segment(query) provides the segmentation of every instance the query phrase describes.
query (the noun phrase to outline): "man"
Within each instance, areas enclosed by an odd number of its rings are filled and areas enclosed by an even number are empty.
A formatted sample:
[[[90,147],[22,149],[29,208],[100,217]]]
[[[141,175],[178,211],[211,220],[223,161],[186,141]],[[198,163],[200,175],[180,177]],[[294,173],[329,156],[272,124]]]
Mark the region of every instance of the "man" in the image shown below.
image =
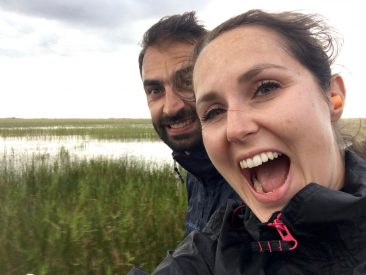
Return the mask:
[[[188,171],[186,182],[188,197],[188,209],[186,225],[187,234],[193,230],[202,230],[213,213],[230,198],[239,198],[212,165],[205,151],[202,140],[200,123],[196,114],[194,97],[192,85],[192,72],[191,59],[195,45],[206,32],[205,28],[197,22],[194,11],[179,15],[175,15],[163,18],[155,24],[144,34],[142,42],[142,49],[139,56],[139,68],[151,115],[153,125],[160,138],[173,150],[173,159]]]

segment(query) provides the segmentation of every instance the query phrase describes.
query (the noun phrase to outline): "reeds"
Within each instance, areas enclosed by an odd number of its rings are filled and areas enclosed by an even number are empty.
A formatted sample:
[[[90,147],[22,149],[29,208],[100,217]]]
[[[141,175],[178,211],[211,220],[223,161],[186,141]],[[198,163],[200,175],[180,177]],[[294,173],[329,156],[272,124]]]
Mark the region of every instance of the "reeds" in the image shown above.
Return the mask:
[[[36,160],[24,165],[22,169],[6,165],[0,167],[0,274],[125,274],[134,265],[150,271],[164,258],[166,250],[174,248],[183,237],[186,206],[185,187],[177,185],[173,169],[168,165],[156,166],[126,157],[116,160],[99,159],[91,160],[71,160],[67,151],[61,150],[57,159],[51,163]]]

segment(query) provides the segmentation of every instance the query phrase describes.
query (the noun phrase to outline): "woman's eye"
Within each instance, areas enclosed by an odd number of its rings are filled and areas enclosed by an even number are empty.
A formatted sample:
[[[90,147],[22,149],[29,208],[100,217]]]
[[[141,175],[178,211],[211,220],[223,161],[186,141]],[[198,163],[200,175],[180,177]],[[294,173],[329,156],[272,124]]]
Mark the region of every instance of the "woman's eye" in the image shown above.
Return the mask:
[[[225,110],[221,108],[214,108],[207,110],[203,115],[201,121],[202,119],[202,122],[208,121],[214,119],[221,114],[225,112]]]
[[[279,88],[280,88],[280,84],[278,82],[271,80],[264,80],[266,81],[262,81],[258,84],[256,89],[255,90],[255,95],[258,96],[264,96]]]

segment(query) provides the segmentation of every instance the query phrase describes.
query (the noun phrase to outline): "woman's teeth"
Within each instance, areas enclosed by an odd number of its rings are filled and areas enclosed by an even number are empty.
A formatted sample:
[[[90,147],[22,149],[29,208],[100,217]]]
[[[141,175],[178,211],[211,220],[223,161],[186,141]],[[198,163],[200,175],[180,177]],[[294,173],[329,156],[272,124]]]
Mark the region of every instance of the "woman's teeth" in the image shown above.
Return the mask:
[[[279,157],[280,155],[281,157],[281,153],[275,152],[264,152],[251,157],[253,158],[248,158],[244,160],[240,161],[240,167],[243,169],[256,167],[261,165],[261,164]]]
[[[256,191],[256,192],[261,193],[266,193],[263,190],[263,188],[261,184],[254,175],[253,177],[252,175],[252,178],[253,186]]]
[[[264,194],[268,194],[273,193],[273,191],[269,191],[269,192],[264,191],[262,184],[259,182],[255,175],[252,175],[251,179],[253,184],[254,190],[258,193]]]

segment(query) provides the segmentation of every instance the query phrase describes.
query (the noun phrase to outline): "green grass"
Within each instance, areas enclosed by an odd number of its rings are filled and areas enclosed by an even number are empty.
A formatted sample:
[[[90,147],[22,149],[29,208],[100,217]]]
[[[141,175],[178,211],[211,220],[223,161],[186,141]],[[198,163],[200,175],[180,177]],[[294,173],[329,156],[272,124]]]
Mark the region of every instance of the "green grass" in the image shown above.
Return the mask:
[[[125,119],[127,118],[111,119],[31,119],[9,118],[0,118],[0,137],[23,137],[34,138],[46,136],[84,136],[88,138],[107,139],[139,139],[160,140],[153,128],[151,123],[151,119]],[[350,118],[348,119],[342,119],[339,124],[342,131],[353,136],[357,136],[358,139],[366,139],[366,118]]]
[[[153,128],[151,123],[151,119],[125,119],[127,118],[111,119],[31,119],[9,118],[0,118],[0,137],[25,137],[34,138],[46,136],[84,136],[89,138],[106,139],[141,139],[160,140]],[[366,118],[350,118],[348,119],[342,119],[339,124],[342,131],[354,136],[357,135],[358,139],[366,139]]]
[[[2,118],[0,121],[0,137],[27,137],[32,138],[44,136],[87,136],[88,138],[107,139],[143,139],[158,140],[158,137],[152,126],[150,119],[65,119],[29,119],[7,118]]]
[[[40,118],[34,119],[10,118],[0,118],[0,128],[7,127],[50,127],[59,126],[72,127],[70,126],[79,127],[93,126],[104,125],[128,125],[132,124],[141,125],[151,125],[151,119],[145,119],[123,118],[99,119],[81,119],[77,118],[65,119],[44,119]]]
[[[116,161],[101,159],[72,161],[66,150],[61,150],[58,158],[52,163],[40,163],[36,161],[25,165],[20,170],[5,165],[0,169],[0,274],[20,274],[33,273],[38,275],[47,274],[125,274],[134,264],[150,272],[165,256],[166,250],[174,248],[183,237],[186,206],[185,186],[177,183],[173,170],[169,165],[158,167],[126,158]]]

